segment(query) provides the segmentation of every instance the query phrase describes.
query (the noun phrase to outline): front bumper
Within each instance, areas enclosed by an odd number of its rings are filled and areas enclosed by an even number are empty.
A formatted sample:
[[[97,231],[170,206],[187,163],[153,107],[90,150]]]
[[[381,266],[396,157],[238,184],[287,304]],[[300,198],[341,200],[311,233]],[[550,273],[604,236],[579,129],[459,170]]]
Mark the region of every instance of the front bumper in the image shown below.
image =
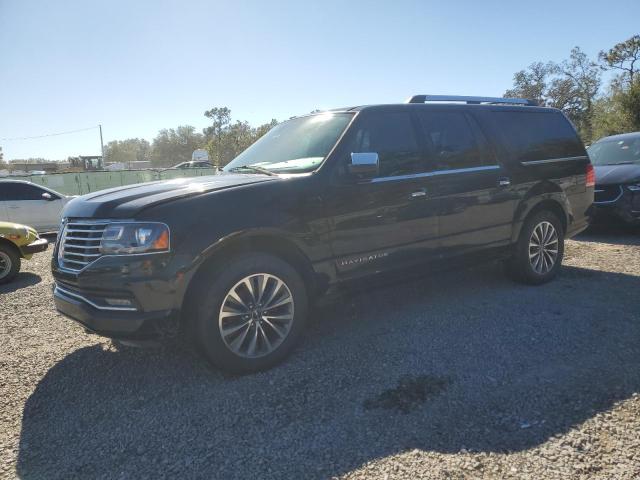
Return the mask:
[[[56,307],[60,313],[79,323],[92,332],[111,338],[130,339],[144,339],[176,334],[180,311],[189,276],[174,268],[169,255],[131,256],[104,256],[80,271],[70,271],[59,266],[55,256],[52,261],[52,271],[55,282],[53,294]]]
[[[30,255],[41,252],[47,250],[49,243],[47,239],[41,238],[27,245],[20,247],[21,250],[24,255]]]
[[[66,288],[56,285],[53,292],[56,308],[59,312],[78,323],[91,332],[107,337],[119,339],[148,339],[160,336],[167,331],[167,324],[173,320],[175,313],[171,310],[165,310],[149,312],[142,312],[135,310],[117,309],[104,309],[87,297]]]
[[[619,185],[619,193],[615,195],[610,199],[602,201],[594,201],[593,208],[593,223],[596,224],[608,223],[612,221],[619,221],[632,226],[640,226],[640,191],[633,191],[624,185]],[[596,184],[596,190],[599,188]]]

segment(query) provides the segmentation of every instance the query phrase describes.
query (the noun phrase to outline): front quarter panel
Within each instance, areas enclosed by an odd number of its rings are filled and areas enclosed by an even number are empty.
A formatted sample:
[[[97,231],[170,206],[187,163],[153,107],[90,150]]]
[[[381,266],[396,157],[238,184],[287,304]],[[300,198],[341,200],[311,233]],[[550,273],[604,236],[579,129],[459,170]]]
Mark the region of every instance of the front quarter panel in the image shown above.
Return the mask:
[[[171,250],[170,271],[182,280],[180,298],[184,295],[189,282],[201,264],[220,248],[240,238],[250,236],[266,236],[293,243],[311,263],[324,261],[331,256],[328,238],[328,228],[323,211],[321,199],[317,193],[316,180],[312,175],[241,186],[169,203],[144,211],[139,220],[160,221],[168,224],[171,230]]]

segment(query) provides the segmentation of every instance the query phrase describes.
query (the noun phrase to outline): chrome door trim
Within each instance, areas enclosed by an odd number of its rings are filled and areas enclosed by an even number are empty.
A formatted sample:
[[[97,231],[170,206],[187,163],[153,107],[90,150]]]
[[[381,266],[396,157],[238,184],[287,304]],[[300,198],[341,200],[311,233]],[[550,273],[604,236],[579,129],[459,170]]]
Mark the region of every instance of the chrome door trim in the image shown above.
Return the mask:
[[[490,165],[488,166],[473,167],[467,168],[455,169],[434,171],[414,174],[383,177],[377,177],[372,179],[369,183],[379,183],[393,181],[412,179],[445,175],[461,173],[468,173],[493,170],[499,170],[501,165]]]
[[[586,160],[589,158],[586,156],[577,156],[573,157],[564,157],[547,159],[541,160],[525,161],[520,163],[525,166],[537,165],[541,164],[554,163],[570,161]]]

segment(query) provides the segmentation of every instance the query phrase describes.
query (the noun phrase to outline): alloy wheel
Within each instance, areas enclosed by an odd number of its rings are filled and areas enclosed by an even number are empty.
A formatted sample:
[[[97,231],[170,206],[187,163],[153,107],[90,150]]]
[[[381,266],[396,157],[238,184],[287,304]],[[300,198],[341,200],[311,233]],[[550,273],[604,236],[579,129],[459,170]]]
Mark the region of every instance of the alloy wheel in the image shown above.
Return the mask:
[[[277,349],[287,337],[293,324],[294,314],[294,302],[292,293],[284,281],[276,276],[265,273],[258,273],[247,276],[234,285],[225,296],[220,309],[218,321],[219,331],[226,346],[236,355],[247,358],[253,358],[262,357],[271,353]]]
[[[529,243],[529,259],[531,266],[536,273],[540,275],[547,274],[555,265],[557,260],[559,241],[557,232],[554,226],[549,221],[542,221],[534,227]]]

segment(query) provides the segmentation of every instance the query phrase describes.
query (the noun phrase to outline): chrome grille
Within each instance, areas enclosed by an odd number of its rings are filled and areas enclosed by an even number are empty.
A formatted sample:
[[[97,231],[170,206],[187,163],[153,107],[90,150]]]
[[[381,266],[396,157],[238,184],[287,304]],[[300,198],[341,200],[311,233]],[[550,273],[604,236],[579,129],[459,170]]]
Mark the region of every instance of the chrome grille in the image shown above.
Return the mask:
[[[61,267],[71,270],[79,271],[94,261],[101,256],[100,249],[100,242],[104,231],[108,224],[108,221],[68,220],[64,227],[62,232],[58,250],[58,261]]]

